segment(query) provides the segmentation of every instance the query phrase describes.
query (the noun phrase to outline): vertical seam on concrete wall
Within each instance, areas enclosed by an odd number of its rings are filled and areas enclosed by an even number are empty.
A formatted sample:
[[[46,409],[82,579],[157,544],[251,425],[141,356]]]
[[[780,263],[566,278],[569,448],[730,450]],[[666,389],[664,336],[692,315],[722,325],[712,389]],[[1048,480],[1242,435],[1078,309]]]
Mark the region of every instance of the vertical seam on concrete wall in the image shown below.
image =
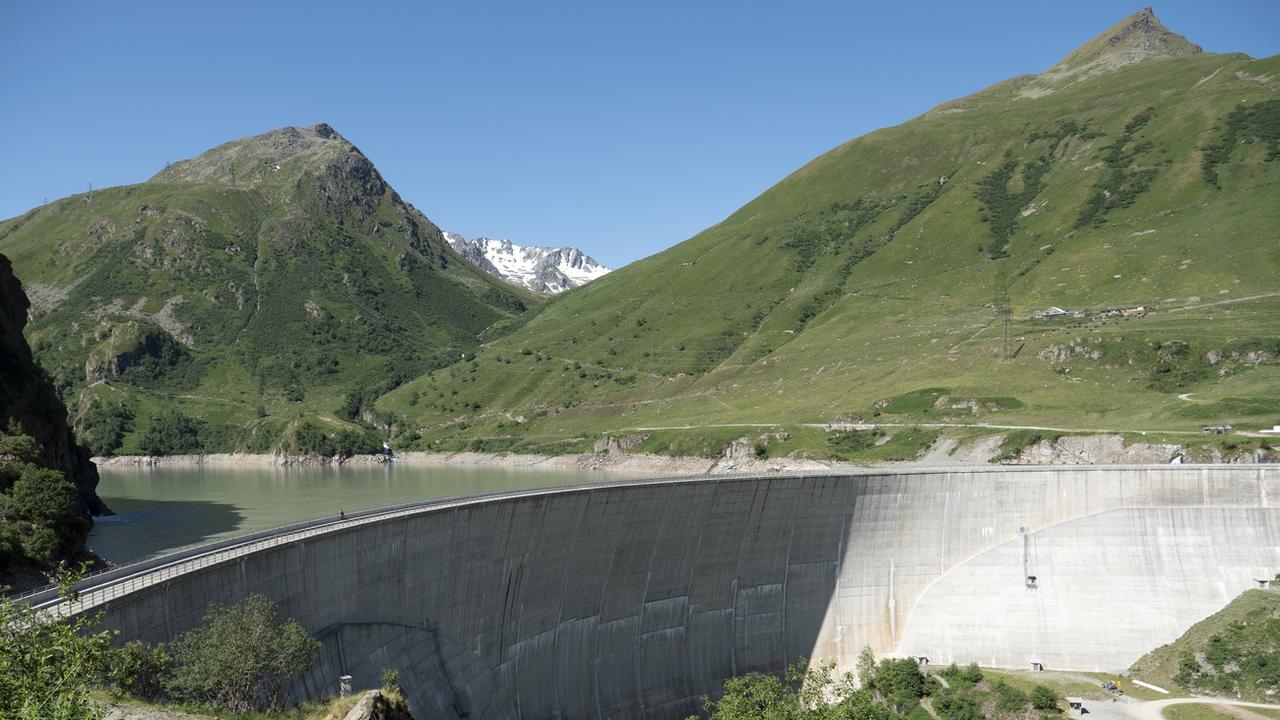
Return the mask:
[[[556,631],[553,637],[553,657],[558,663],[560,650],[559,645],[559,629],[564,623],[564,608],[565,586],[568,581],[569,571],[561,572],[561,579],[557,605],[557,614]],[[584,523],[586,515],[586,509],[590,501],[588,496],[583,496],[583,502],[578,505],[578,513],[574,523],[574,530],[564,561],[566,565],[574,555]],[[560,695],[560,683],[556,683],[554,698],[557,712],[564,713],[563,701]],[[596,695],[597,714],[599,709],[598,693]]]
[[[780,610],[781,641],[784,669],[790,661],[786,654],[789,647],[788,636],[788,612],[788,581],[792,564],[792,554],[794,546],[796,523],[792,522],[787,526],[788,534],[782,574],[781,611]],[[819,492],[819,483],[815,483],[809,492]]]
[[[696,567],[696,562],[691,560],[687,566],[685,614],[684,622],[686,630],[691,638],[693,637],[693,626],[692,621],[693,611],[692,590],[694,586],[694,574]],[[706,532],[706,524],[699,524],[694,557],[700,556]],[[709,507],[714,505],[719,486],[719,482],[713,481],[710,488],[710,498],[704,501]],[[690,669],[694,667],[693,657],[695,643],[689,641],[686,645],[686,660]],[[698,495],[700,488],[694,487],[690,490],[691,495]]]

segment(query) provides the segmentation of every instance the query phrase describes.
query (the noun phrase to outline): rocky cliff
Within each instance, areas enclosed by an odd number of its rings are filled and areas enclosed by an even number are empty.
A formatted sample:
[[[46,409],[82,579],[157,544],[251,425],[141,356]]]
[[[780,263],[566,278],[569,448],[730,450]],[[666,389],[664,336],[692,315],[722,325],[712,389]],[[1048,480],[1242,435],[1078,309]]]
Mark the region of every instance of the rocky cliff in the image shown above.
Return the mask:
[[[23,331],[26,325],[29,301],[6,256],[0,253],[0,427],[32,436],[42,449],[41,464],[62,471],[76,485],[79,495],[79,513],[85,517],[110,513],[95,492],[99,478],[96,467],[89,459],[89,450],[77,444],[67,421],[67,411],[48,376],[34,361]]]

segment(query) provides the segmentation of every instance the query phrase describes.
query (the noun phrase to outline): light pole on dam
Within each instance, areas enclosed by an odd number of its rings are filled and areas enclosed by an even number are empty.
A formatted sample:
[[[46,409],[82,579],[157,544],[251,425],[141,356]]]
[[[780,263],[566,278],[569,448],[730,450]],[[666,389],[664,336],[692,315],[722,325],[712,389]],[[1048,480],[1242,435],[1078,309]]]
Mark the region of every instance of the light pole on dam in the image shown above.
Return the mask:
[[[752,672],[779,673],[797,657],[832,659],[849,669],[861,649],[1001,667],[1120,670],[1280,569],[1280,466],[1004,466],[893,470],[822,476],[699,477],[548,489],[376,511],[184,553],[96,579],[74,610],[103,609],[106,625],[126,640],[163,641],[198,624],[207,606],[262,593],[322,641],[320,660],[296,688],[308,697],[331,694],[338,675],[351,675],[356,687],[377,685],[384,667],[397,668],[412,710],[423,718],[685,718],[728,677]]]

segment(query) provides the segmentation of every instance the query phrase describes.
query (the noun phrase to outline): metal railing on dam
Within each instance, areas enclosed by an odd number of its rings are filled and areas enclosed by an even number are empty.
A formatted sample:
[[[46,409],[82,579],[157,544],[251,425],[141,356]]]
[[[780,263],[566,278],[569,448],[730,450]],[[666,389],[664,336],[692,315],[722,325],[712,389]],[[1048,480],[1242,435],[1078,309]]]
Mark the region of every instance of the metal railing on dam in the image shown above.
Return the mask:
[[[397,667],[413,710],[426,718],[686,717],[729,676],[751,672],[779,673],[796,657],[830,658],[849,666],[861,649],[1007,667],[1119,670],[1151,648],[1169,641],[1244,590],[1280,571],[1280,466],[1011,466],[881,469],[831,475],[721,475],[593,484],[419,503],[331,518],[204,546],[109,571],[86,580],[76,606],[61,605],[46,593],[32,598],[53,611],[103,611],[104,625],[128,640],[162,641],[197,625],[210,602],[227,603],[263,593],[323,641],[317,666],[296,684],[301,696],[332,693],[337,675],[352,674],[357,685],[377,685],[383,668]]]

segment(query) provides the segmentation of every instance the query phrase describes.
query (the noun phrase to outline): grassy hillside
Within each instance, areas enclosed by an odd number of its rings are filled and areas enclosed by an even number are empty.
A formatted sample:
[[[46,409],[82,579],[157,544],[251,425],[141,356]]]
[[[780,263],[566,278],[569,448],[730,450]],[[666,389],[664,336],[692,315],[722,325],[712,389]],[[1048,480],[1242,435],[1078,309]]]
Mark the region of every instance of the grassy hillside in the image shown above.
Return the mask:
[[[717,225],[669,249],[552,300],[514,333],[484,345],[474,358],[408,382],[379,401],[419,447],[458,447],[474,442],[521,447],[649,428],[735,423],[790,424],[861,418],[898,422],[983,422],[1093,429],[1192,431],[1212,421],[1253,427],[1280,421],[1280,202],[1280,59],[1204,53],[1142,12],[1111,29],[1042,75],[1016,78],[840,146],[806,165]],[[1082,315],[1043,321],[1036,315],[1053,305]],[[1103,313],[1132,305],[1146,308],[1131,318]]]
[[[1201,694],[1219,695],[1263,702],[1274,702],[1266,693],[1280,687],[1280,593],[1275,590],[1250,590],[1233,600],[1227,607],[1193,626],[1179,640],[1156,649],[1139,659],[1130,670],[1133,676],[1166,688]]]
[[[476,348],[482,334],[522,313],[531,297],[481,272],[452,252],[435,225],[391,190],[365,155],[327,126],[288,128],[222,145],[194,159],[173,164],[147,182],[69,197],[0,224],[0,246],[25,282],[33,305],[28,337],[39,361],[53,376],[95,452],[137,452],[159,409],[175,406],[196,420],[203,448],[268,450],[294,435],[302,419],[315,419],[321,435],[370,416],[371,400],[398,383],[447,364]]]

